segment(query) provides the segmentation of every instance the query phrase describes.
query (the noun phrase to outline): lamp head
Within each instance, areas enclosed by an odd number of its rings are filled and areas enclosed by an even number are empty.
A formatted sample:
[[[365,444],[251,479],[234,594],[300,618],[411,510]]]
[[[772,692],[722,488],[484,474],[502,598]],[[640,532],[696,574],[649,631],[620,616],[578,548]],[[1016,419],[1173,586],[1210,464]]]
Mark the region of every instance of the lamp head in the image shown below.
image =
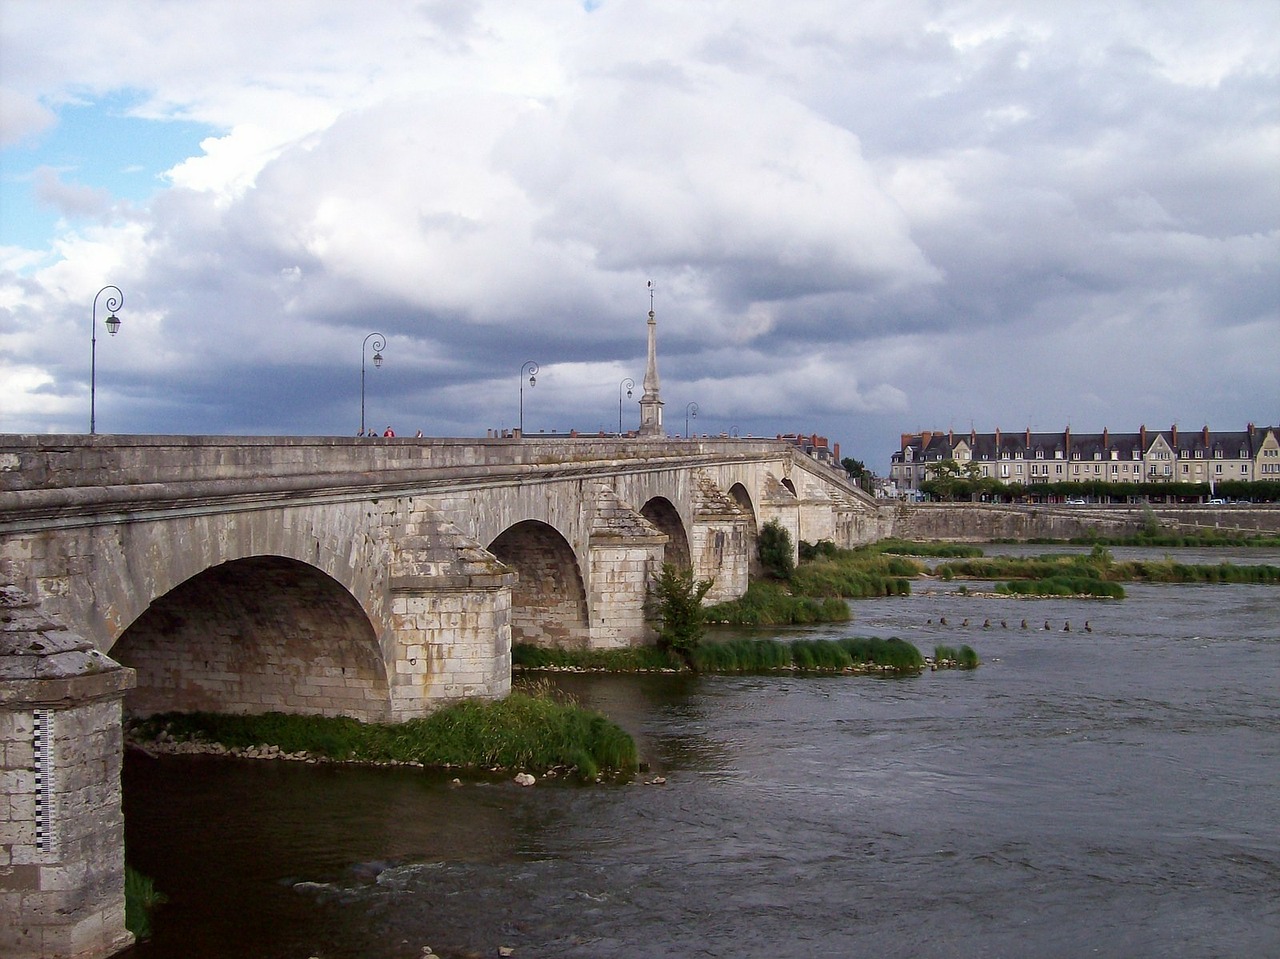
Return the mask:
[[[114,336],[119,330],[121,326],[121,320],[115,314],[111,314],[105,321],[105,325],[109,333]]]
[[[380,368],[383,362],[383,356],[380,352],[376,352],[372,358],[375,368]]]
[[[536,376],[532,373],[529,378],[529,385],[532,387],[536,386]]]

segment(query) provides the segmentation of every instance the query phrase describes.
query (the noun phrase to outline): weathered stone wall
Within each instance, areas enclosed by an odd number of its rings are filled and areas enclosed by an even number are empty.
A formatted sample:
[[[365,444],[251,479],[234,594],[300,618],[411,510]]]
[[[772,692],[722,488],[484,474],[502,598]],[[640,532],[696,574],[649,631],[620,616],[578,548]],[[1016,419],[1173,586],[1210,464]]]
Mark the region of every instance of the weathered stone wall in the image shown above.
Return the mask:
[[[46,613],[25,593],[12,584],[0,584],[0,796],[0,954],[10,959],[97,959],[111,955],[133,942],[124,925],[124,854],[120,778],[122,759],[121,697],[134,677]]]

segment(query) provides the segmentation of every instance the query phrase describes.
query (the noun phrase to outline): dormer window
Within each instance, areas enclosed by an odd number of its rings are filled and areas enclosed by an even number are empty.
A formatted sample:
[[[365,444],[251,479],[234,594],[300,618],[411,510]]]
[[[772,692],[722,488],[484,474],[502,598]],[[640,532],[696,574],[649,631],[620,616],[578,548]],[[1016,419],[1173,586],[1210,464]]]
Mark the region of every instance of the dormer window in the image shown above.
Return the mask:
[[[1203,450],[1195,450],[1195,458],[1199,459],[1203,458]]]
[[[1042,449],[1038,449],[1036,452],[1036,459],[1044,459],[1044,453]]]
[[[1101,458],[1101,453],[1095,451],[1093,455],[1094,460],[1100,460]]]

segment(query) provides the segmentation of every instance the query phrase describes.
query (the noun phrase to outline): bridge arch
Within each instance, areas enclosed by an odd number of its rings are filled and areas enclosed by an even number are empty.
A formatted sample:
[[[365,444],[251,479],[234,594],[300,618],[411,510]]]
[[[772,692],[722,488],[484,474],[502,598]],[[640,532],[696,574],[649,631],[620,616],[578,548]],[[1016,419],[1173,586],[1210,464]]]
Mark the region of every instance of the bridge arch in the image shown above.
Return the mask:
[[[679,512],[668,498],[661,496],[655,496],[647,501],[640,511],[641,515],[662,533],[666,534],[669,538],[665,548],[664,561],[683,569],[691,569],[692,561],[688,531]]]
[[[315,567],[288,557],[264,555],[223,562],[184,581],[155,600],[119,637],[110,651],[114,659],[137,671],[137,687],[126,696],[126,709],[138,716],[173,710],[254,713],[271,711],[316,715],[348,715],[367,720],[387,719],[388,679],[377,636],[363,608],[342,584]]]
[[[747,519],[745,531],[747,541],[746,545],[748,569],[751,578],[758,578],[762,572],[759,560],[758,547],[759,524],[754,505],[749,490],[740,482],[736,482],[729,488],[729,495],[742,511]]]
[[[508,527],[486,547],[503,564],[516,570],[518,579],[512,590],[511,609],[511,642],[561,648],[585,647],[590,639],[588,608],[583,576],[574,551],[566,539],[555,527],[537,520],[525,520]]]

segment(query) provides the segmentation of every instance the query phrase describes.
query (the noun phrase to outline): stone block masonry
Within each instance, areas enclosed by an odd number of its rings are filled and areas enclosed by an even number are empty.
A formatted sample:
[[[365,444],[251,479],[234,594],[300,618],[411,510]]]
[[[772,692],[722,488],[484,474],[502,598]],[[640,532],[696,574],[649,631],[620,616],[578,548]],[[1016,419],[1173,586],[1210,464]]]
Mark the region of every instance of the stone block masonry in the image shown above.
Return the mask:
[[[111,955],[133,942],[125,927],[123,820],[120,779],[123,750],[121,699],[134,680],[133,674],[99,652],[88,642],[43,614],[30,596],[11,583],[0,584],[0,786],[8,801],[0,807],[0,954],[8,959],[96,959]]]

